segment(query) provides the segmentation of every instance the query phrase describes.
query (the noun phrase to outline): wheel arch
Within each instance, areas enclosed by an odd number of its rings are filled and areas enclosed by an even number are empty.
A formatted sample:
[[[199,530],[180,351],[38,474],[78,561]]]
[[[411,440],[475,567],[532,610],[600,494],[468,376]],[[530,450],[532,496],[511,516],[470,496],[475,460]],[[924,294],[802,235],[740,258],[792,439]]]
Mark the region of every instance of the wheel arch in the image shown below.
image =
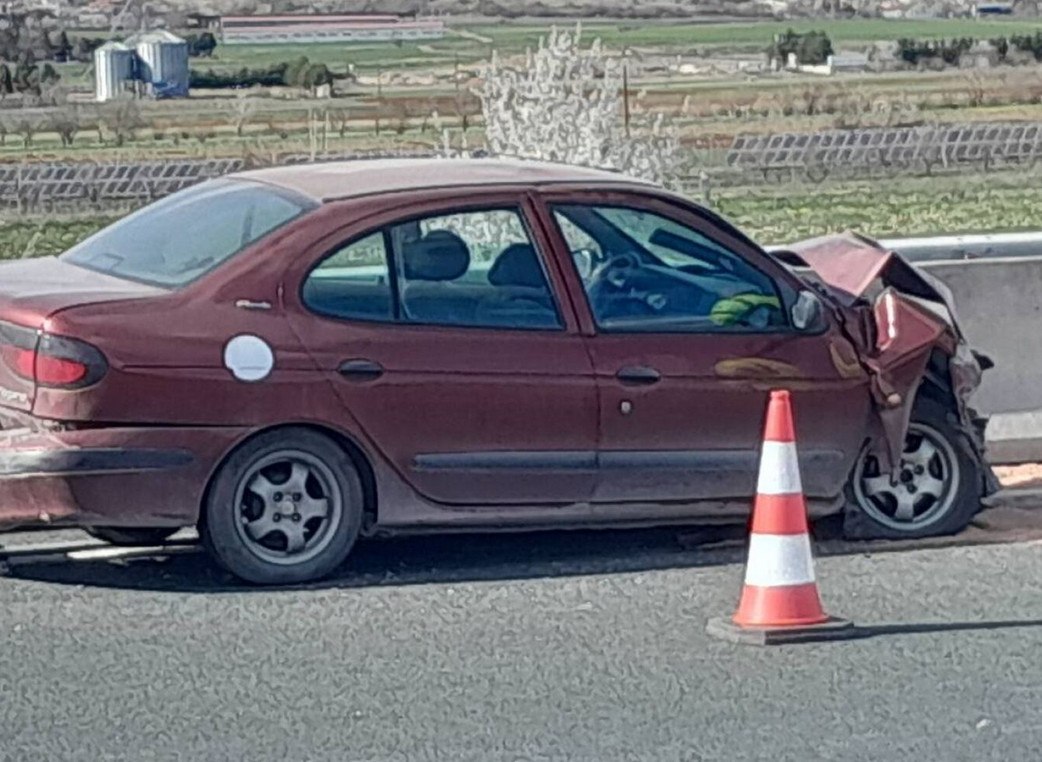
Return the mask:
[[[363,499],[363,534],[375,524],[377,517],[378,496],[375,475],[369,456],[353,437],[331,426],[309,421],[281,423],[257,429],[235,443],[214,466],[209,474],[201,498],[197,524],[201,532],[206,519],[206,505],[217,477],[228,461],[236,452],[258,437],[278,430],[304,430],[314,432],[331,440],[346,453],[357,470],[362,487]]]

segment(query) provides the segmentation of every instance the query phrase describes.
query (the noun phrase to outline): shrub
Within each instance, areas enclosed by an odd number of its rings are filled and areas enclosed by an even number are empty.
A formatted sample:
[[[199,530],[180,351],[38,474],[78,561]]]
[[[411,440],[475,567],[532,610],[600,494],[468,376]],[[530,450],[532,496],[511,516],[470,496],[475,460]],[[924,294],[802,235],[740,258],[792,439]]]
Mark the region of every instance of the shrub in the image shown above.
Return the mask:
[[[798,63],[808,65],[820,65],[826,63],[828,58],[834,51],[830,38],[822,31],[812,31],[805,33],[798,33],[789,28],[785,33],[776,35],[774,40],[767,50],[767,56],[787,63],[790,54],[795,54]]]

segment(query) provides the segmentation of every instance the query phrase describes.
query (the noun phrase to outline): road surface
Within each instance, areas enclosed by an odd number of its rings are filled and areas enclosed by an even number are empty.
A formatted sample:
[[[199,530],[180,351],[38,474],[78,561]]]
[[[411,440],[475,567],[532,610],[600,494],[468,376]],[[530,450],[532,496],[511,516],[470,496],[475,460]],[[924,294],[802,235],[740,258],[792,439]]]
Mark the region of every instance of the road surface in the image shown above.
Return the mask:
[[[760,760],[1035,760],[1042,745],[1042,547],[1038,541],[880,553],[857,546],[817,560],[818,577],[829,613],[849,616],[864,628],[856,641],[756,649],[713,640],[704,633],[705,620],[734,610],[742,573],[740,547],[684,548],[671,532],[649,531],[426,539],[366,544],[343,572],[326,584],[293,590],[254,590],[237,585],[196,552],[133,560],[27,559],[0,580],[0,760],[273,760],[398,761],[643,760],[669,762]]]

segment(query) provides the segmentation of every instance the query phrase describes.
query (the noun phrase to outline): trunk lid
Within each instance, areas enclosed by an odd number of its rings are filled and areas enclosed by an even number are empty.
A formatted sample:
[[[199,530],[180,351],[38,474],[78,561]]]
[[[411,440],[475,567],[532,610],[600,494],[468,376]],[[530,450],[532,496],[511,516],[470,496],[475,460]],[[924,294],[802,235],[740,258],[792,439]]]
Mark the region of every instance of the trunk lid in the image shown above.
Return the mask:
[[[166,293],[161,289],[124,280],[66,263],[55,257],[0,263],[0,406],[27,412],[32,410],[36,390],[34,382],[15,370],[25,350],[36,351],[41,333],[45,331],[47,318],[63,310],[81,305],[146,297]]]

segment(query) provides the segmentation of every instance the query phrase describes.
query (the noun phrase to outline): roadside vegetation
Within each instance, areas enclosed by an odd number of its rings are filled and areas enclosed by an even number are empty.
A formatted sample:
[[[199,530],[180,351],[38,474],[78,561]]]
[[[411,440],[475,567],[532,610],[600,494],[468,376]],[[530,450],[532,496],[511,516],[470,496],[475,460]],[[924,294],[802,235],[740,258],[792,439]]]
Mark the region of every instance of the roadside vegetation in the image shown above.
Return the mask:
[[[709,204],[762,244],[791,242],[799,239],[852,228],[873,237],[889,237],[1039,229],[1038,210],[1042,209],[1042,189],[1025,173],[1008,174],[954,178],[909,178],[885,183],[848,183],[825,187],[811,186],[770,190],[728,190],[712,197]],[[64,218],[37,217],[0,224],[0,259],[58,254],[118,218],[118,214]],[[686,192],[698,199],[698,189],[690,186]]]
[[[669,147],[664,159],[643,152],[629,169],[658,177],[655,167],[668,166],[676,172],[675,184],[709,203],[762,241],[782,241],[854,227],[874,236],[1034,228],[1042,201],[1033,169],[938,177],[899,176],[859,183],[826,179],[815,184],[804,178],[754,177],[743,186],[713,180],[735,135],[963,122],[1042,119],[1042,21],[950,19],[911,20],[819,19],[715,24],[632,21],[582,24],[583,41],[600,40],[600,47],[613,61],[607,112],[628,114],[612,128]],[[521,67],[552,24],[502,23],[452,27],[445,39],[413,44],[222,46],[203,34],[190,40],[194,95],[189,100],[89,104],[92,51],[105,40],[96,34],[55,32],[0,39],[0,162],[121,162],[232,157],[263,166],[284,153],[425,152],[496,145],[501,132],[489,133],[485,115],[514,97],[482,95],[488,63],[495,57],[501,67]],[[115,217],[116,211],[86,208],[63,217],[38,208],[0,214],[0,258],[58,253]],[[736,64],[794,52],[802,63],[822,63],[830,52],[871,48],[884,40],[904,67],[898,71],[853,73],[827,78],[803,74],[750,75]],[[959,59],[980,41],[990,41],[999,64],[987,69],[958,68]],[[584,150],[620,156],[619,149],[597,147],[584,138]],[[584,87],[600,86],[603,68],[586,78]],[[532,132],[544,119],[535,112],[525,115]],[[333,98],[315,97],[324,85],[331,85]],[[527,142],[551,150],[542,137]],[[567,105],[576,99],[564,92],[559,100]]]

